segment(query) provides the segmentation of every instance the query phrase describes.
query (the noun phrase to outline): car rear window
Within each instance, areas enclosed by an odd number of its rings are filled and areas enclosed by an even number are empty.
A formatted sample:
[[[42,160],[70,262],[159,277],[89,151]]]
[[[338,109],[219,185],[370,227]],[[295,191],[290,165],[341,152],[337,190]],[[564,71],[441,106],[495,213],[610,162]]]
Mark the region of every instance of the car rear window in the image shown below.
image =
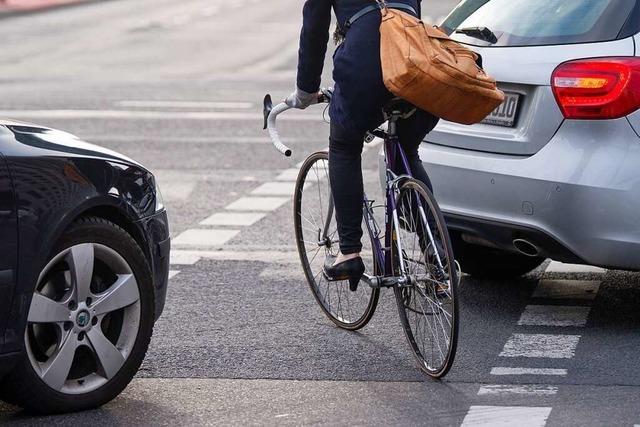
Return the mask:
[[[453,33],[455,39],[468,44],[480,46],[524,46],[585,43],[616,40],[636,7],[636,0],[465,0],[458,5],[441,26],[449,33]],[[464,35],[453,31],[478,27],[491,29],[498,41],[493,43],[490,37]]]

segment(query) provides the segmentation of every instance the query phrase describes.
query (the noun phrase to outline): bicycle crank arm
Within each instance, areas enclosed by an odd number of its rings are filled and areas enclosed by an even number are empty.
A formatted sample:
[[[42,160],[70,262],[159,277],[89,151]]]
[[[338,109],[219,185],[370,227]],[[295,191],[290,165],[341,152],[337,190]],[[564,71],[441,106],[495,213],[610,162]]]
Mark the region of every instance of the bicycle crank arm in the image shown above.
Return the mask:
[[[371,287],[375,289],[399,287],[405,287],[411,285],[405,278],[399,277],[386,277],[372,276],[365,273],[360,280],[365,283]]]

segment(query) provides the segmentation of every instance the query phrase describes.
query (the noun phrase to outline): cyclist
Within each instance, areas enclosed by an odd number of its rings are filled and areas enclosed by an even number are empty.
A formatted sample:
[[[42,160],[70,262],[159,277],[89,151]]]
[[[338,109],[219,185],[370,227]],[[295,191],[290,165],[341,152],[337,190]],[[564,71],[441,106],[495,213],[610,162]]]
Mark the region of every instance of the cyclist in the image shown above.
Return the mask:
[[[300,40],[296,90],[284,101],[291,107],[303,109],[317,102],[321,78],[328,41],[332,6],[337,19],[336,41],[339,45],[334,56],[333,78],[336,84],[330,107],[329,177],[333,196],[340,243],[340,252],[338,256],[329,258],[325,261],[324,273],[328,280],[360,279],[366,269],[361,257],[363,183],[361,165],[361,155],[366,132],[374,129],[384,122],[383,107],[394,97],[386,88],[383,81],[380,54],[380,32],[381,13],[377,8],[359,17],[347,28],[346,22],[369,6],[376,4],[375,0],[306,0],[303,9],[303,23]],[[435,127],[439,119],[429,113],[419,110],[408,119],[399,122],[398,133],[402,145],[406,153],[413,176],[423,182],[431,189],[431,183],[418,154],[418,148],[427,133]],[[420,16],[420,0],[395,0],[389,7],[402,8]]]

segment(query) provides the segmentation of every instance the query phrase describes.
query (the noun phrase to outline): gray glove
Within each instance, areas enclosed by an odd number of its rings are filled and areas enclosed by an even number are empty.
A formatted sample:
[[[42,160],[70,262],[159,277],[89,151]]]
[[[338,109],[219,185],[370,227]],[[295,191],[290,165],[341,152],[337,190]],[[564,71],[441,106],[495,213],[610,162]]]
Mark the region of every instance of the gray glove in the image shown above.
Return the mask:
[[[304,110],[311,105],[318,103],[318,93],[309,93],[302,90],[297,87],[294,92],[285,99],[285,103],[290,107]]]

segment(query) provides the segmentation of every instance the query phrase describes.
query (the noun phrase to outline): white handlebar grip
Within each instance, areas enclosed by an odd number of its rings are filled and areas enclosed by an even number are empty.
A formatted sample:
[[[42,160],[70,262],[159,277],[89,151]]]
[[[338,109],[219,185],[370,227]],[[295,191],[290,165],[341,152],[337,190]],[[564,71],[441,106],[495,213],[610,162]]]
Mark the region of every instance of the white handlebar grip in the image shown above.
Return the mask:
[[[291,107],[284,103],[282,103],[275,106],[269,115],[267,122],[267,127],[270,137],[272,140],[273,144],[278,151],[287,157],[289,157],[292,155],[292,151],[288,147],[282,143],[281,139],[276,127],[276,119],[278,115],[285,111],[289,110]]]

